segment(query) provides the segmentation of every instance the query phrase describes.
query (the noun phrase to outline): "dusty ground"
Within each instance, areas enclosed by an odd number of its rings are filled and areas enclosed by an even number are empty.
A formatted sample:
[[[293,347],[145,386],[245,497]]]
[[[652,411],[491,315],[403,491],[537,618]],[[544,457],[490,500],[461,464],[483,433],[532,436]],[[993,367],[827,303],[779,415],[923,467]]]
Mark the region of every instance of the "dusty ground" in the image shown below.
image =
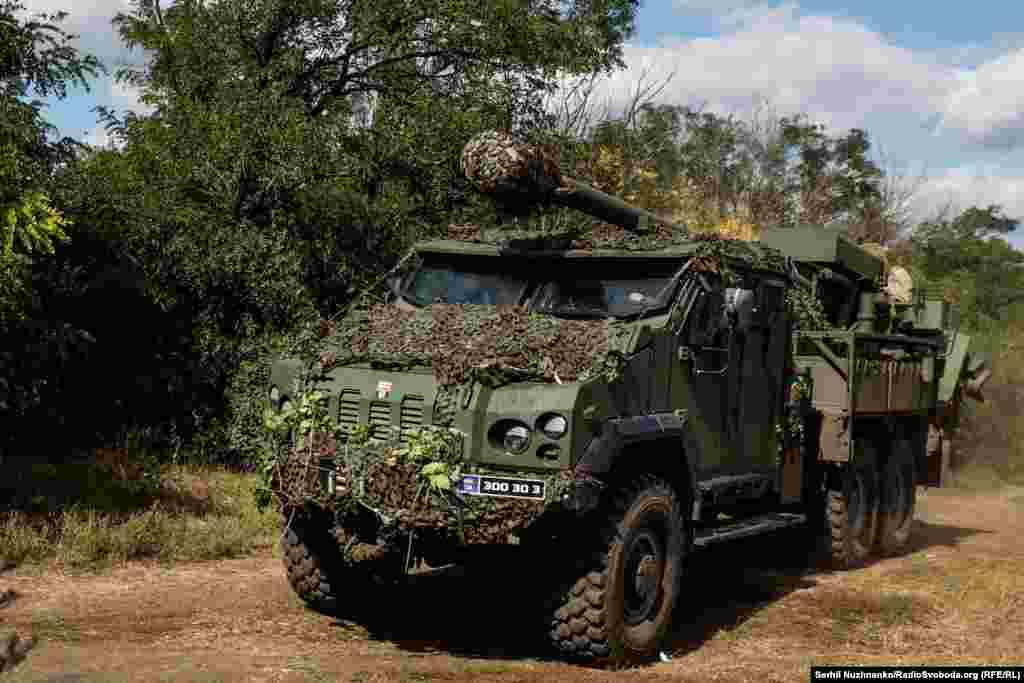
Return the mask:
[[[279,560],[270,556],[169,567],[136,564],[98,576],[73,576],[16,569],[0,574],[0,589],[14,589],[16,598],[0,611],[0,625],[37,637],[38,644],[12,673],[0,676],[12,681],[483,681],[576,681],[630,679],[689,681],[806,681],[811,663],[910,664],[1024,664],[1024,486],[983,492],[931,491],[920,497],[918,527],[909,553],[854,572],[832,573],[821,569],[819,559],[789,552],[790,537],[774,537],[696,556],[688,584],[696,589],[681,606],[670,661],[653,663],[626,673],[595,670],[549,660],[522,636],[528,630],[513,617],[520,602],[515,593],[516,573],[537,571],[543,567],[507,565],[471,570],[464,576],[445,574],[419,577],[412,587],[383,598],[377,614],[362,626],[303,609],[287,590]]]

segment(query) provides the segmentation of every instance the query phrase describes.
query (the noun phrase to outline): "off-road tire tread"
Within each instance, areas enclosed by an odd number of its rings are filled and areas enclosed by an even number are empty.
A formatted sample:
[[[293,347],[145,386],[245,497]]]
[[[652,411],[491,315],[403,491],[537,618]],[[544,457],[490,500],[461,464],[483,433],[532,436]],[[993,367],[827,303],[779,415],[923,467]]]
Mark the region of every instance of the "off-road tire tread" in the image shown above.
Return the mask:
[[[313,609],[329,609],[335,607],[338,596],[336,583],[340,566],[340,554],[332,545],[331,540],[326,530],[319,530],[315,521],[295,519],[286,530],[281,542],[283,560],[288,582],[295,594]]]
[[[879,512],[879,529],[877,537],[877,546],[879,554],[883,556],[894,556],[903,552],[908,544],[913,523],[916,506],[916,488],[914,462],[910,445],[904,442],[900,444],[906,448],[894,448],[883,474],[885,478],[890,477],[889,467],[900,467],[900,460],[908,470],[905,474],[910,482],[906,493],[908,497],[910,510],[902,525],[894,529],[884,495],[884,484],[879,493],[882,497]]]
[[[851,559],[848,552],[849,548],[846,539],[847,523],[847,497],[843,491],[829,490],[827,494],[827,511],[831,546],[830,551],[834,563],[844,568],[850,566]]]
[[[651,476],[641,476],[614,494],[602,514],[605,522],[599,533],[599,548],[585,555],[582,564],[585,569],[572,585],[550,622],[549,639],[558,651],[572,658],[596,663],[617,659],[622,653],[613,652],[604,612],[608,577],[609,551],[614,544],[623,540],[624,531],[619,524],[632,504],[645,492],[677,496],[676,491],[664,480]],[[676,510],[681,525],[683,505],[679,505]]]
[[[826,495],[826,508],[830,546],[830,554],[833,564],[839,569],[852,569],[863,565],[867,558],[865,553],[854,553],[853,545],[860,543],[853,539],[848,538],[849,524],[849,500],[845,487],[841,489],[829,488]],[[876,500],[873,505],[873,515],[877,518],[878,513]],[[872,491],[872,496],[877,499],[877,492]],[[862,505],[868,505],[866,500]]]

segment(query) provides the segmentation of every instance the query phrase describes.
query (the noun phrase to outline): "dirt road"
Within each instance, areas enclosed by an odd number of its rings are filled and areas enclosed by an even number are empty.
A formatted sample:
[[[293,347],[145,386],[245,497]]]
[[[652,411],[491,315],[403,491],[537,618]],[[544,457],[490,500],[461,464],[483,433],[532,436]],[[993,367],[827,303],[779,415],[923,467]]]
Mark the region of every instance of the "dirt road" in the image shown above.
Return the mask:
[[[303,609],[288,591],[279,561],[271,556],[170,567],[137,564],[96,576],[76,576],[15,570],[0,574],[0,589],[13,589],[16,598],[0,612],[0,624],[37,637],[39,643],[13,672],[1,676],[10,681],[422,681],[596,681],[630,679],[688,681],[806,681],[811,663],[908,664],[1022,664],[1024,655],[1024,487],[980,493],[933,491],[920,497],[918,523],[911,552],[854,572],[834,573],[822,570],[818,558],[796,557],[786,551],[787,537],[776,537],[696,555],[687,584],[695,588],[681,606],[670,659],[624,673],[590,669],[543,659],[544,653],[523,637],[525,626],[517,621],[516,575],[543,567],[511,565],[478,568],[463,575],[442,574],[420,577],[412,586],[383,598],[377,614],[361,626]]]

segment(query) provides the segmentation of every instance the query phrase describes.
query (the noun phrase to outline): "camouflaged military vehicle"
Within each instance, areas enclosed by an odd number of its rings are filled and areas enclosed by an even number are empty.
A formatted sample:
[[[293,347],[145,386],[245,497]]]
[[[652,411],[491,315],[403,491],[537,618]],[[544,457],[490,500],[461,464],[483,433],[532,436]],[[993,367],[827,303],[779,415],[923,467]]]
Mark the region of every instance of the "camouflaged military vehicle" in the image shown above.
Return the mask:
[[[468,145],[462,159],[466,175],[513,213],[534,202],[579,208],[603,221],[581,235],[526,234],[520,227],[451,226],[450,237],[417,245],[417,265],[392,284],[388,303],[354,308],[341,321],[323,324],[320,352],[315,358],[282,360],[273,369],[267,422],[278,444],[272,486],[288,522],[283,551],[289,583],[313,607],[341,607],[407,572],[420,559],[433,566],[460,560],[466,547],[514,543],[542,554],[548,609],[543,627],[561,652],[599,661],[655,651],[687,586],[682,566],[689,554],[707,546],[811,522],[841,567],[859,566],[875,554],[897,552],[909,542],[917,485],[933,483],[926,447],[948,347],[949,307],[923,298],[899,309],[882,301],[880,261],[841,236],[818,229],[769,232],[760,244],[697,236],[559,174],[557,160],[545,151],[487,133]]]

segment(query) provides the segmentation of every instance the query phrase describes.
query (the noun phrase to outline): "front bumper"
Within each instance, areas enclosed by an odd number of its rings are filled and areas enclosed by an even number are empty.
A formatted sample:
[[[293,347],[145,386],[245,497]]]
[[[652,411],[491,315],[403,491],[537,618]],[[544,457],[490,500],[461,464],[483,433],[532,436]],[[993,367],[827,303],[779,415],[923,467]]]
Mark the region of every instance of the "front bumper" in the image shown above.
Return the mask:
[[[589,478],[579,480],[571,469],[549,474],[497,472],[475,467],[451,466],[448,488],[434,486],[422,474],[423,464],[378,457],[379,453],[369,448],[363,452],[340,457],[322,449],[292,450],[275,468],[272,487],[283,510],[311,505],[341,517],[356,509],[372,511],[384,526],[404,531],[449,532],[466,543],[505,543],[546,514],[556,512],[584,514],[597,506],[601,488],[600,483]]]

